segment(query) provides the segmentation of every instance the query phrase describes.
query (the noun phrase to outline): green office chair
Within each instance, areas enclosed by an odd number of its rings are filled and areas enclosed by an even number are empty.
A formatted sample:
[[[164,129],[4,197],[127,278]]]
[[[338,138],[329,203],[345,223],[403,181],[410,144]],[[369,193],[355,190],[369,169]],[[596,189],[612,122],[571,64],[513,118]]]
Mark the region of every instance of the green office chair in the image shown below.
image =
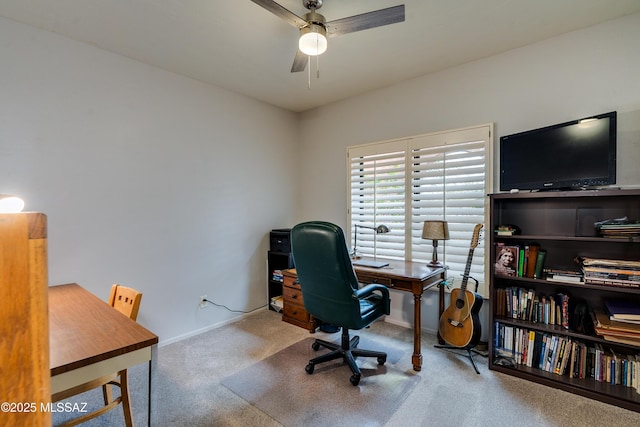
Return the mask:
[[[384,285],[370,284],[360,288],[351,261],[342,229],[336,225],[326,222],[315,221],[298,224],[291,230],[291,243],[295,266],[300,284],[305,308],[312,316],[325,322],[342,328],[341,344],[316,339],[312,345],[314,350],[324,347],[332,351],[310,360],[305,369],[307,373],[312,374],[316,364],[340,358],[349,365],[352,372],[350,383],[355,386],[359,384],[361,373],[355,361],[358,356],[377,358],[378,364],[383,365],[388,357],[385,352],[358,349],[359,336],[349,337],[349,329],[359,330],[366,327],[380,317],[390,313],[389,291]]]

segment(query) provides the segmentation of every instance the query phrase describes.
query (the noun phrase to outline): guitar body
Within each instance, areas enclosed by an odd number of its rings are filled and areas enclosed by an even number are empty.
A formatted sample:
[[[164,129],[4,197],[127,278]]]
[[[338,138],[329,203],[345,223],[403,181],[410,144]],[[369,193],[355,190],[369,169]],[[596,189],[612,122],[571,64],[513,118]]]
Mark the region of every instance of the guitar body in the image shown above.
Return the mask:
[[[451,290],[451,303],[448,308],[444,311],[440,319],[439,330],[441,337],[450,345],[461,348],[470,347],[477,345],[481,337],[481,326],[479,318],[479,312],[482,306],[483,301],[482,296],[477,293],[466,290],[456,289]]]
[[[462,283],[460,289],[453,289],[451,292],[449,307],[444,311],[440,319],[439,326],[439,332],[442,339],[452,346],[462,348],[471,348],[478,344],[481,336],[481,325],[479,319],[479,313],[483,300],[481,296],[476,292],[467,291],[467,286],[474,250],[478,243],[480,231],[484,225],[478,223],[474,229]]]

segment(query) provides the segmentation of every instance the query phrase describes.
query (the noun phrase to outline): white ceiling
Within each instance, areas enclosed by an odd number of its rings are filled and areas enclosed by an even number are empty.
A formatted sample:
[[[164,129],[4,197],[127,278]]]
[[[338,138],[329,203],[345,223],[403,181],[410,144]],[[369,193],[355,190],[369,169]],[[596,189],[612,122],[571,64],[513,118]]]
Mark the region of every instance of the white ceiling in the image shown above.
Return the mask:
[[[289,110],[299,112],[372,90],[502,52],[625,15],[640,12],[640,0],[325,0],[320,12],[329,21],[400,4],[406,4],[406,21],[329,39],[329,49],[319,60],[320,78],[315,77],[316,67],[312,61],[311,86],[309,90],[307,73],[289,73],[297,47],[298,30],[249,0],[0,0],[0,16],[60,34],[167,70],[222,87]],[[278,0],[281,5],[300,16],[307,12],[300,0]]]

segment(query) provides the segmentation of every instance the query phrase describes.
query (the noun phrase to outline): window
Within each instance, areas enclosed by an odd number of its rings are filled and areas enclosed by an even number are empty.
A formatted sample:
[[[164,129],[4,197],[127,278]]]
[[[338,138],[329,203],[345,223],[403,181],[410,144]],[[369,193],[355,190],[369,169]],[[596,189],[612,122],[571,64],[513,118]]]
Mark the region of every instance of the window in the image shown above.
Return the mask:
[[[465,269],[475,224],[489,224],[486,197],[492,188],[491,170],[493,125],[473,127],[348,148],[349,186],[349,232],[351,244],[362,255],[374,257],[429,262],[433,249],[432,242],[421,239],[424,220],[447,220],[450,232],[450,240],[439,242],[438,256],[450,269],[447,277],[460,280]],[[470,275],[480,282],[479,292],[486,295],[484,271],[484,245],[482,240],[474,252]],[[388,226],[391,232],[377,235],[373,228],[382,224]],[[358,228],[356,237],[355,225],[364,226]]]

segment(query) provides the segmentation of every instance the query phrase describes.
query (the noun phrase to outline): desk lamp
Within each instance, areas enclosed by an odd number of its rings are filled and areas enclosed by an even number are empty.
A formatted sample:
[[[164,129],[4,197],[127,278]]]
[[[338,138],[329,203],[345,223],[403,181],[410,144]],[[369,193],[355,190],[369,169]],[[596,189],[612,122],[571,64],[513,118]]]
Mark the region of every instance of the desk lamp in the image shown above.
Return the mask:
[[[436,268],[444,265],[438,261],[437,250],[439,240],[449,240],[449,233],[447,221],[424,221],[423,227],[422,238],[432,240],[433,244],[433,249],[432,260],[426,265],[429,267]]]
[[[358,259],[361,257],[357,253],[357,237],[358,227],[368,229],[375,230],[374,241],[374,247],[375,245],[375,238],[377,234],[384,234],[390,232],[389,228],[385,225],[380,225],[376,227],[354,224],[354,245],[353,250],[351,255],[353,259]]]

